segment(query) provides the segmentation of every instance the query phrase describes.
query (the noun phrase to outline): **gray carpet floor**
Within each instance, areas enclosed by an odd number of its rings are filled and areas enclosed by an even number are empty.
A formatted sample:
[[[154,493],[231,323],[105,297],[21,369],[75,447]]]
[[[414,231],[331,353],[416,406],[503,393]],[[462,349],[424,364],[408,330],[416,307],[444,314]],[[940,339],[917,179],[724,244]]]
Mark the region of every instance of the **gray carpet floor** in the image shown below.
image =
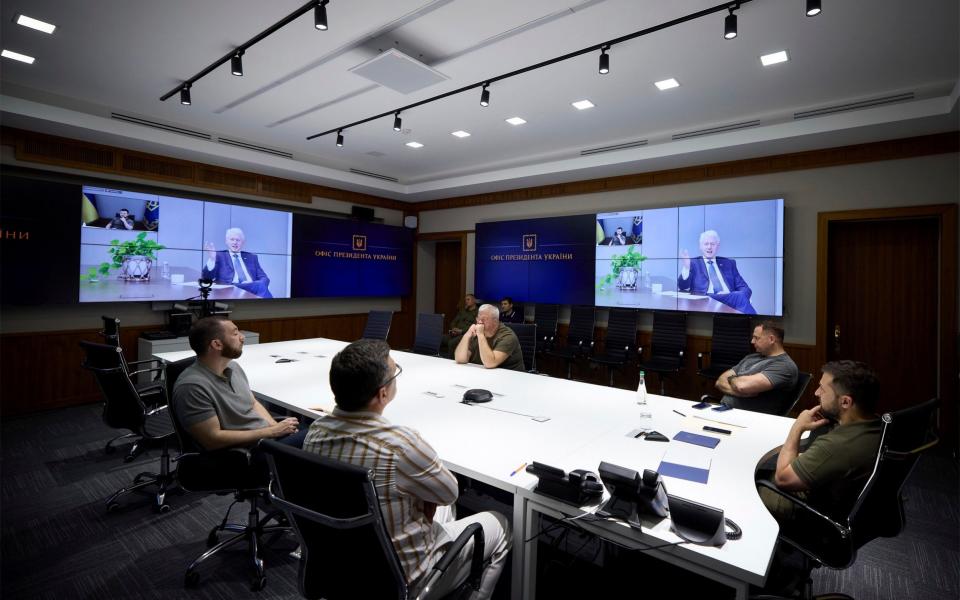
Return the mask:
[[[103,502],[113,491],[129,483],[137,472],[156,469],[158,451],[152,451],[129,464],[122,463],[123,445],[115,455],[104,455],[103,446],[115,433],[100,422],[99,406],[92,405],[3,420],[0,441],[0,529],[2,533],[0,595],[8,599],[192,598],[213,600],[238,598],[297,599],[297,562],[287,554],[297,545],[290,536],[274,540],[264,551],[268,584],[262,592],[250,592],[242,546],[202,566],[200,587],[186,591],[183,585],[184,568],[205,549],[206,532],[221,520],[232,497],[185,494],[168,496],[173,511],[159,515],[151,510],[149,496],[127,495],[119,512],[107,514]],[[898,538],[874,541],[862,550],[854,567],[841,572],[821,569],[815,574],[815,591],[842,591],[860,600],[889,599],[956,600],[960,595],[960,520],[958,516],[958,463],[951,457],[933,454],[921,461],[906,489],[908,526]],[[571,561],[560,576],[570,582],[593,581],[608,574],[592,565]],[[540,586],[540,598],[567,597],[577,586],[564,585],[553,572],[552,584]],[[243,508],[235,507],[235,517],[244,518]]]

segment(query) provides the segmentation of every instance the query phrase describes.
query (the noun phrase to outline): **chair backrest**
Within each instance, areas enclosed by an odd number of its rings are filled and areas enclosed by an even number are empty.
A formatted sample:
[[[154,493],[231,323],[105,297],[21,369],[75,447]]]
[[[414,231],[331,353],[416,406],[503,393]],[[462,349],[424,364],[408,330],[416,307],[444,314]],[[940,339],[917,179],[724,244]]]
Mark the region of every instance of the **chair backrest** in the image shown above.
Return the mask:
[[[593,340],[594,334],[596,312],[594,306],[573,306],[571,309],[571,318],[566,341],[568,346],[574,346],[581,345],[585,348],[589,348],[590,344]]]
[[[558,317],[558,305],[554,304],[536,304],[535,309],[534,322],[537,326],[538,336],[538,351],[544,346],[543,342],[556,336]]]
[[[168,401],[170,417],[179,440],[182,452],[199,452],[203,449],[197,443],[186,431],[179,418],[179,410],[173,393],[176,382],[179,377],[185,370],[196,362],[196,356],[170,363],[166,363],[164,369],[164,378]]]
[[[652,356],[679,360],[680,354],[686,352],[687,333],[686,328],[686,313],[678,312],[655,311],[654,316],[651,344],[652,350]]]
[[[778,414],[782,416],[788,416],[793,410],[802,397],[812,377],[810,373],[802,372],[798,372],[798,378],[796,383],[789,395],[785,396]]]
[[[388,311],[370,310],[368,317],[361,339],[376,339],[386,341],[388,336],[392,321],[393,311]]]
[[[506,326],[512,329],[517,336],[520,344],[525,367],[528,372],[536,372],[536,366],[535,361],[537,337],[537,324],[505,323]]]
[[[103,420],[109,427],[127,429],[138,433],[142,433],[147,411],[146,407],[128,373],[122,354],[122,349],[118,346],[81,341],[80,345],[86,355],[82,366],[93,373],[102,393],[104,401]]]
[[[265,439],[259,447],[266,454],[272,474],[271,495],[273,503],[287,513],[296,530],[301,543],[299,583],[301,595],[310,599],[323,597],[332,600],[344,598],[406,598],[407,584],[402,568],[384,524],[371,470],[334,460]]]
[[[412,352],[425,355],[434,356],[438,356],[440,348],[443,331],[443,324],[444,314],[419,313],[418,315],[416,332]]]
[[[611,308],[609,312],[608,325],[604,345],[604,353],[607,357],[625,360],[631,351],[636,345],[636,339],[638,312],[633,309]]]
[[[115,317],[102,316],[103,328],[100,332],[100,334],[104,339],[104,344],[115,346],[120,346],[119,331],[119,326],[120,320]]]
[[[718,313],[713,316],[713,328],[710,352],[710,365],[718,370],[724,371],[737,364],[741,359],[752,351],[751,342],[752,327],[750,317],[746,315],[739,315]]]

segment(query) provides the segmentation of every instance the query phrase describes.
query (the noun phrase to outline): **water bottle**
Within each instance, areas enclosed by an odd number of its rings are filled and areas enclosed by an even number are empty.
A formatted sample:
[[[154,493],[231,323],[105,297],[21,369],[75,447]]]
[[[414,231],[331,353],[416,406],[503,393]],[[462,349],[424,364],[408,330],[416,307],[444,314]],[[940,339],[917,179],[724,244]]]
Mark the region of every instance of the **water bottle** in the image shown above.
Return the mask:
[[[161,270],[161,279],[170,279],[170,270],[169,263],[165,261],[162,263]]]
[[[637,404],[644,406],[647,404],[647,391],[645,383],[645,375],[644,371],[640,371],[639,378],[639,382],[637,390]]]

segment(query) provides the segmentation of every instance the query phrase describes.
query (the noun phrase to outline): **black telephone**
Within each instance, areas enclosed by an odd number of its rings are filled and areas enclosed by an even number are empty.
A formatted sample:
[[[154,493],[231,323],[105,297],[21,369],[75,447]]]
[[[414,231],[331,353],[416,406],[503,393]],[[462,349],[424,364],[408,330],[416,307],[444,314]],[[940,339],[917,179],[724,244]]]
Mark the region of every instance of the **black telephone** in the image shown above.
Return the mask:
[[[581,469],[575,470],[567,474],[561,469],[535,461],[530,465],[526,467],[526,471],[538,477],[540,481],[534,491],[579,506],[585,504],[592,499],[602,496],[603,486],[595,473]]]

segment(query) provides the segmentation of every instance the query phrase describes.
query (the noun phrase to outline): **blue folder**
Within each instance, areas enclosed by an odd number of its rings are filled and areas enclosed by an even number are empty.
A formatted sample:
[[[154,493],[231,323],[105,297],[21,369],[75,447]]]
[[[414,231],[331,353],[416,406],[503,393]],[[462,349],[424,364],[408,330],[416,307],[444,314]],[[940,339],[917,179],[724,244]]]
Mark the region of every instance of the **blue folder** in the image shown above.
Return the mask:
[[[680,441],[712,449],[716,447],[721,440],[717,438],[693,433],[684,431],[680,431],[674,436],[674,440]]]
[[[709,469],[705,469],[662,461],[658,468],[659,475],[682,479],[705,484],[707,483],[709,475]]]

